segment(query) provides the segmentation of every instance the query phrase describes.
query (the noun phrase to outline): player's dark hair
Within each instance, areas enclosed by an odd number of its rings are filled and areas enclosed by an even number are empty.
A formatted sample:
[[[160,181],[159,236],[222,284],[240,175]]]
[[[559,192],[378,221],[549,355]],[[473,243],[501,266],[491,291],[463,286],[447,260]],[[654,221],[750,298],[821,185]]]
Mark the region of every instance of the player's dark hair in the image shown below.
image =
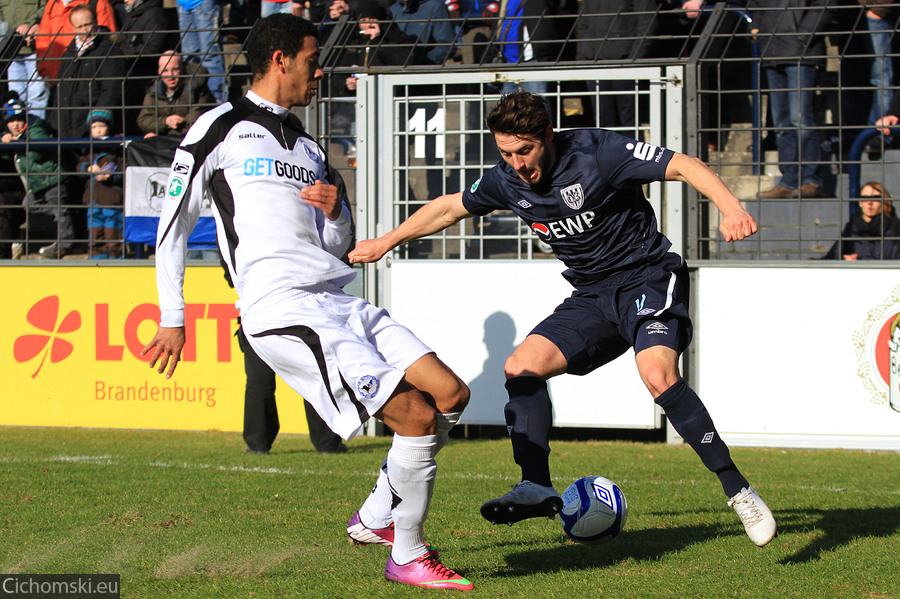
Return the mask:
[[[306,37],[318,38],[318,31],[315,25],[300,17],[284,13],[276,13],[258,21],[251,31],[247,39],[245,48],[250,66],[254,79],[260,78],[268,71],[275,51],[280,50],[288,57],[293,58],[303,49]]]
[[[541,140],[550,124],[550,117],[545,100],[540,96],[521,89],[510,94],[502,96],[498,103],[489,114],[486,119],[487,126],[492,134],[501,133],[520,137],[525,136]]]

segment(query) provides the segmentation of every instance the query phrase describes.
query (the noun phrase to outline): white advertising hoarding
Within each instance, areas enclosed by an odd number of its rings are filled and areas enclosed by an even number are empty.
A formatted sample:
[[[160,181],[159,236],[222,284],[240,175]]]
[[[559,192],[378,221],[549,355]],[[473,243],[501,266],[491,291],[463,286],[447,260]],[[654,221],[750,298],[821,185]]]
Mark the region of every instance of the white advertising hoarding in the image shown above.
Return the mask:
[[[723,267],[702,265],[697,268],[694,350],[697,368],[692,384],[708,408],[723,438],[731,445],[900,450],[900,275],[884,264],[852,268],[800,265],[783,267],[754,264]],[[503,362],[518,343],[572,291],[561,275],[562,264],[550,260],[538,262],[486,261],[393,261],[388,271],[387,305],[395,317],[414,331],[471,386],[473,394],[462,423],[504,425]],[[562,376],[550,380],[555,426],[614,428],[652,428],[660,425],[657,409],[638,376],[631,352],[586,377]]]
[[[529,262],[489,261],[393,261],[388,271],[390,294],[386,301],[393,317],[411,329],[472,388],[472,399],[462,418],[461,423],[505,425],[503,407],[507,401],[503,370],[504,361],[531,330],[574,290],[561,276],[564,266],[556,260]],[[660,422],[656,407],[638,375],[633,353],[629,351],[611,364],[587,376],[562,376],[552,379],[549,386],[554,406],[554,425],[559,426],[611,428],[656,428]]]
[[[876,449],[900,450],[900,390],[896,376],[897,352],[892,348],[900,307],[900,275],[896,268],[885,267],[819,268],[786,267],[700,267],[696,296],[695,341],[698,351],[697,390],[712,415],[723,438],[731,445]],[[892,375],[894,405],[890,405]]]

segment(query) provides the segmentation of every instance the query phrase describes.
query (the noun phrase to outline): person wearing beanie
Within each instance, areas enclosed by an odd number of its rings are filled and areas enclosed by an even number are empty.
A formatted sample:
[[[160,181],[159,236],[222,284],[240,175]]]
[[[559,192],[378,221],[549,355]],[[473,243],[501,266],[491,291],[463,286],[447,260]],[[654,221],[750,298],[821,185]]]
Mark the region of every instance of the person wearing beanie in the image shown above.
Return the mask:
[[[78,172],[91,174],[85,183],[81,202],[88,207],[88,223],[90,239],[89,254],[90,259],[114,259],[121,258],[123,254],[123,230],[124,222],[123,203],[124,197],[121,154],[110,148],[92,147],[84,153],[78,163]],[[109,138],[114,120],[111,110],[95,109],[88,114],[87,121],[91,138],[99,140]]]
[[[94,139],[104,139],[110,136],[114,119],[111,111],[102,109],[95,109],[90,112],[87,119],[87,124],[89,129],[90,137]]]

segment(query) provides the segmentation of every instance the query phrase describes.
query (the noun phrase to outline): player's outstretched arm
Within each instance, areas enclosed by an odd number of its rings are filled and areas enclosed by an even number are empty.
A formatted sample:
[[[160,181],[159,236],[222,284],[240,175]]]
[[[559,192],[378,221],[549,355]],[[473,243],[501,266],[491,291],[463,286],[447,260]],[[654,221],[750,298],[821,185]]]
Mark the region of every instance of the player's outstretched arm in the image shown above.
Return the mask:
[[[718,175],[714,172],[700,160],[677,152],[669,162],[666,172],[666,179],[686,182],[712,201],[720,211],[723,216],[719,229],[725,241],[734,241],[741,240],[757,232],[758,227],[754,219],[743,207],[738,200],[721,180]]]
[[[351,263],[369,263],[378,261],[390,250],[406,242],[436,233],[457,223],[464,218],[472,216],[465,208],[462,202],[462,192],[438,197],[422,207],[392,231],[379,238],[358,242],[355,249],[350,252],[348,256]]]
[[[181,351],[185,342],[185,327],[164,327],[160,326],[154,338],[142,349],[141,356],[145,355],[155,346],[149,365],[152,369],[158,362],[157,372],[161,374],[165,371],[167,379],[171,378],[180,359]]]

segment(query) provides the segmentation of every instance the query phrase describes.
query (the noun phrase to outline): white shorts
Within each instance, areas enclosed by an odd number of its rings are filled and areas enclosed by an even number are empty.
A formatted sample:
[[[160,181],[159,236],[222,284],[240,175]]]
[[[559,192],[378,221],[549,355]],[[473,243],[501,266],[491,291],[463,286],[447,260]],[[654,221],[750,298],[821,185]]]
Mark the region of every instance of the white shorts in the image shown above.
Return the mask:
[[[345,439],[351,439],[362,425],[386,403],[405,374],[405,370],[421,357],[433,351],[409,330],[392,319],[386,310],[334,287],[312,293],[300,292],[292,295],[289,300],[270,303],[263,309],[254,309],[242,317],[242,326],[253,349],[288,385],[310,402],[329,427]]]

